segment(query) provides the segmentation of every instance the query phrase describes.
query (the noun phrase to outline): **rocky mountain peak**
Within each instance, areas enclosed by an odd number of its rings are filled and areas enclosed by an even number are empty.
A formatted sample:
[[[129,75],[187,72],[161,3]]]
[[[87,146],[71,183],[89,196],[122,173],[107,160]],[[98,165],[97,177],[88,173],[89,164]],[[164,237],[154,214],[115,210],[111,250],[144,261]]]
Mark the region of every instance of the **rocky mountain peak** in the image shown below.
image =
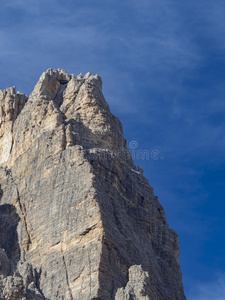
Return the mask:
[[[80,73],[77,78],[73,75],[68,75],[65,70],[59,69],[57,70],[49,69],[42,74],[33,91],[28,98],[23,94],[15,92],[15,88],[11,88],[1,92],[0,97],[0,105],[1,135],[4,140],[0,149],[0,162],[4,162],[11,166],[16,159],[30,148],[41,133],[45,131],[46,139],[52,139],[51,135],[57,136],[58,142],[51,143],[47,155],[51,155],[50,152],[54,153],[79,144],[83,149],[90,149],[90,151],[96,151],[93,149],[105,149],[120,154],[121,147],[127,149],[126,142],[123,137],[123,130],[120,121],[112,114],[108,105],[102,93],[102,81],[99,75],[92,76],[90,72],[83,77]],[[13,132],[12,127],[16,121],[16,126]],[[6,125],[8,120],[11,122],[11,126]],[[21,113],[20,119],[16,120],[19,113]],[[53,134],[57,129],[57,135]],[[44,141],[49,144],[48,140]]]
[[[120,122],[112,113],[102,93],[102,82],[99,75],[69,75],[63,70],[48,69],[41,76],[29,98],[12,88],[0,91],[0,299],[9,300],[123,300],[127,299],[164,300],[185,300],[179,263],[179,240],[176,232],[169,228],[164,210],[153,191],[141,168],[137,170],[123,134],[123,129]]]
[[[68,75],[66,71],[62,69],[52,70],[54,69],[49,69],[45,72],[43,72],[39,80],[29,98],[32,99],[37,99],[56,100],[56,104],[60,99],[62,102],[63,95],[74,93],[75,96],[78,92],[81,86],[85,83],[102,89],[102,81],[100,76],[98,75],[93,76],[89,71],[84,77],[80,73],[76,78],[74,74]]]

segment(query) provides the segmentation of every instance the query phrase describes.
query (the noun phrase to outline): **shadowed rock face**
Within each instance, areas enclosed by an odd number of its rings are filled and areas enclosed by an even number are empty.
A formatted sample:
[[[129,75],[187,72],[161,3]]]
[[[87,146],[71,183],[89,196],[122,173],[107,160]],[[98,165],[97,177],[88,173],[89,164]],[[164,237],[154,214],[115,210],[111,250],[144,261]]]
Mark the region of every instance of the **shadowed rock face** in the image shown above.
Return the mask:
[[[40,78],[29,98],[11,88],[0,92],[0,284],[0,299],[49,299],[53,300],[57,299],[99,299],[103,300],[120,299],[185,300],[179,263],[179,243],[177,234],[169,228],[164,211],[147,180],[142,173],[137,170],[124,138],[122,126],[119,120],[111,114],[110,109],[103,96],[101,78],[90,74],[75,76],[69,75],[63,70],[48,69]]]
[[[18,242],[17,227],[19,221],[19,217],[16,212],[16,210],[14,206],[7,204],[3,204],[5,205],[0,205],[0,248],[4,249],[6,256],[10,259],[16,261],[14,262],[19,261],[20,257],[20,251]]]

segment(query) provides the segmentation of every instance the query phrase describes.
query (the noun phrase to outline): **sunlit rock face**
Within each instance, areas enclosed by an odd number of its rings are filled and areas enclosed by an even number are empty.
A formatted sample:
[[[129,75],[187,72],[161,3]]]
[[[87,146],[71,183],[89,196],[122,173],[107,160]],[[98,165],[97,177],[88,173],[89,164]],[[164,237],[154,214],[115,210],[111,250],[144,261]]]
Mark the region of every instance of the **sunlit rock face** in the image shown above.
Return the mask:
[[[179,243],[177,234],[169,228],[164,211],[147,180],[135,165],[124,138],[122,126],[119,120],[112,115],[102,93],[102,81],[99,75],[68,75],[63,69],[54,70],[50,69],[42,74],[29,98],[12,88],[0,91],[0,299],[16,300],[69,299],[79,300],[92,299],[106,300],[114,299],[185,300],[182,284],[182,277],[179,265]]]

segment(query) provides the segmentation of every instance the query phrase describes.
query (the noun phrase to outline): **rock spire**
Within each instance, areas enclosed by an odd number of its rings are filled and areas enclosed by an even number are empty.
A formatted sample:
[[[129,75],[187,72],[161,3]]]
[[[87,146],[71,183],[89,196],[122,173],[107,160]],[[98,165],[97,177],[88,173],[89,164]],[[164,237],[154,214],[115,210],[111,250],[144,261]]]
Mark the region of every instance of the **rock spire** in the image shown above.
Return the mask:
[[[147,180],[136,167],[125,140],[121,123],[112,113],[102,93],[102,81],[99,75],[69,75],[62,69],[54,70],[50,69],[43,73],[29,98],[12,88],[0,91],[0,299],[14,300],[88,300],[92,299],[105,300],[141,299],[156,300],[185,300],[179,263],[179,242],[177,234],[169,228],[164,211]]]

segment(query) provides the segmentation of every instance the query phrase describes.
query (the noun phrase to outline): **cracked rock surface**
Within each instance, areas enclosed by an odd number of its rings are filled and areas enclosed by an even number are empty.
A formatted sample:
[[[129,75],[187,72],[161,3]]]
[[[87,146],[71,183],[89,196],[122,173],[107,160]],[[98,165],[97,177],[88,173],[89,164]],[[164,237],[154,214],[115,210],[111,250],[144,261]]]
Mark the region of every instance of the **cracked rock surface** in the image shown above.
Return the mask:
[[[43,73],[29,98],[12,88],[0,91],[0,299],[19,300],[87,300],[91,299],[106,300],[140,299],[151,300],[185,300],[179,263],[179,243],[177,234],[169,228],[164,211],[147,180],[143,175],[143,170],[136,167],[123,135],[121,122],[111,113],[102,93],[102,82],[99,75],[68,75],[63,69],[54,70],[50,69]]]

